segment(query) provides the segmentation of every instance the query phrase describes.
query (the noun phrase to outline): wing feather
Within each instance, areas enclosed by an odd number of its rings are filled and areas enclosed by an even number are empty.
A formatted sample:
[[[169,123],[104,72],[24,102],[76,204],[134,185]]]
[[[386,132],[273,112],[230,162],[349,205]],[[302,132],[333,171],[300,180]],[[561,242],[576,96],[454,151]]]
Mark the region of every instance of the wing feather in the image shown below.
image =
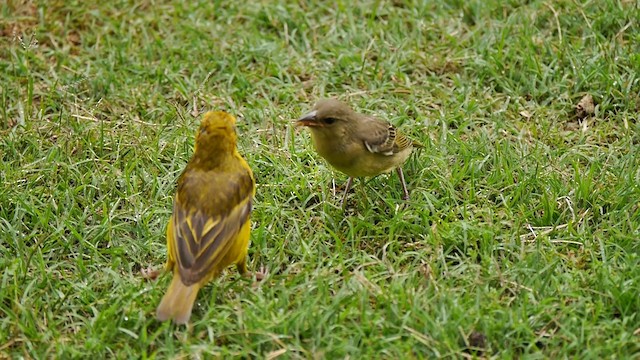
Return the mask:
[[[217,272],[230,264],[221,264],[227,252],[233,247],[240,229],[249,218],[251,207],[251,201],[249,197],[235,208],[226,216],[215,219],[208,219],[205,213],[196,211],[187,216],[175,216],[176,220],[181,218],[193,220],[187,220],[175,227],[181,230],[174,233],[174,240],[177,251],[176,259],[182,280],[187,286],[199,282],[209,275]],[[178,213],[186,213],[185,209],[178,207]],[[203,234],[197,238],[195,234]]]
[[[248,221],[252,205],[252,198],[254,190],[254,182],[250,172],[247,176],[242,176],[232,181],[227,178],[225,183],[230,184],[227,188],[214,188],[219,194],[224,193],[228,195],[228,199],[225,210],[218,208],[213,209],[209,206],[185,206],[185,201],[181,201],[179,192],[174,203],[173,225],[174,231],[172,242],[176,251],[175,258],[182,282],[186,285],[192,285],[216,274],[230,264],[224,263],[230,261],[227,255],[236,243],[241,228]],[[201,197],[203,202],[209,201],[211,193]]]
[[[368,151],[385,155],[390,156],[402,151],[411,146],[412,146],[413,142],[396,129],[393,125],[385,121],[373,118],[370,119],[363,128],[364,130],[364,143]]]

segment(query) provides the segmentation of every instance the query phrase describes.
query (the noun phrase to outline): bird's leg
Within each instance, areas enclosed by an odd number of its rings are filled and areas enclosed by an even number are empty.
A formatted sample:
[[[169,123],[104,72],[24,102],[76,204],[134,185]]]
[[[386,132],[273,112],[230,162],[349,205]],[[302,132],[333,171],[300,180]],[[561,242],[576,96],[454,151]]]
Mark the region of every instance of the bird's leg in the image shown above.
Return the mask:
[[[247,277],[251,277],[251,273],[248,270],[246,263],[246,257],[236,263],[236,267],[238,271],[242,276]]]
[[[351,186],[352,185],[353,177],[349,177],[349,178],[345,186],[345,190],[341,203],[341,208],[345,208],[344,207],[346,203],[346,199]]]
[[[397,167],[396,170],[402,185],[404,195],[403,198],[405,200],[409,200],[409,193],[407,189],[403,172],[401,167]]]
[[[260,271],[254,272],[256,273],[251,273],[248,269],[246,263],[246,258],[244,258],[236,264],[237,269],[240,274],[244,277],[249,278],[253,276],[251,275],[255,275],[257,281],[261,281],[266,275],[267,273],[263,266],[261,266]]]

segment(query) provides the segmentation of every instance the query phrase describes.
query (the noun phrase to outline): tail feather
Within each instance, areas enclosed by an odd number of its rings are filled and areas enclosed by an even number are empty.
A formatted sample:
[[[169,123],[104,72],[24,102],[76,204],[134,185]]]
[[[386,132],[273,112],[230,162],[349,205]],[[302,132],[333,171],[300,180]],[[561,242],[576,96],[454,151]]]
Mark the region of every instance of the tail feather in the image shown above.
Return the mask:
[[[193,305],[197,296],[199,289],[199,284],[195,284],[188,286],[182,283],[182,281],[177,273],[174,273],[173,278],[169,287],[162,299],[157,309],[156,314],[158,320],[163,321],[171,319],[177,324],[187,324],[191,315]]]

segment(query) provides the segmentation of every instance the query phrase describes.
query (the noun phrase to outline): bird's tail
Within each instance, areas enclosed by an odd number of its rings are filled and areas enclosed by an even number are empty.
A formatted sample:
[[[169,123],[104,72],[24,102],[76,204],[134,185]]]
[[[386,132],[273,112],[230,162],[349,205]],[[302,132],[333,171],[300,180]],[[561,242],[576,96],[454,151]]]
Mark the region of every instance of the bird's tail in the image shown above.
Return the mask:
[[[197,283],[189,286],[185,285],[178,274],[174,273],[171,283],[167,291],[163,297],[157,309],[156,314],[158,320],[163,321],[171,319],[177,324],[185,324],[189,321],[194,303],[200,287]]]

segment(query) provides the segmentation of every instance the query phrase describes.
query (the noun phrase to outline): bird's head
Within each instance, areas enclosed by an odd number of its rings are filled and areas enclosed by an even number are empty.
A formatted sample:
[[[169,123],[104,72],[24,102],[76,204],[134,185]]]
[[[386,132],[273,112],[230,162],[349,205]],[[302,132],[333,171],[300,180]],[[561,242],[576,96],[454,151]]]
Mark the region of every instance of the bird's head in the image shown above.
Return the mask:
[[[336,99],[320,99],[311,111],[300,118],[295,122],[296,126],[304,126],[308,127],[314,132],[322,132],[335,133],[338,129],[346,127],[348,124],[356,119],[355,112],[346,104]]]
[[[235,130],[235,117],[223,111],[210,111],[205,114],[198,131],[196,138],[196,151],[202,149],[208,152],[215,151],[226,151],[235,149],[237,137]]]

